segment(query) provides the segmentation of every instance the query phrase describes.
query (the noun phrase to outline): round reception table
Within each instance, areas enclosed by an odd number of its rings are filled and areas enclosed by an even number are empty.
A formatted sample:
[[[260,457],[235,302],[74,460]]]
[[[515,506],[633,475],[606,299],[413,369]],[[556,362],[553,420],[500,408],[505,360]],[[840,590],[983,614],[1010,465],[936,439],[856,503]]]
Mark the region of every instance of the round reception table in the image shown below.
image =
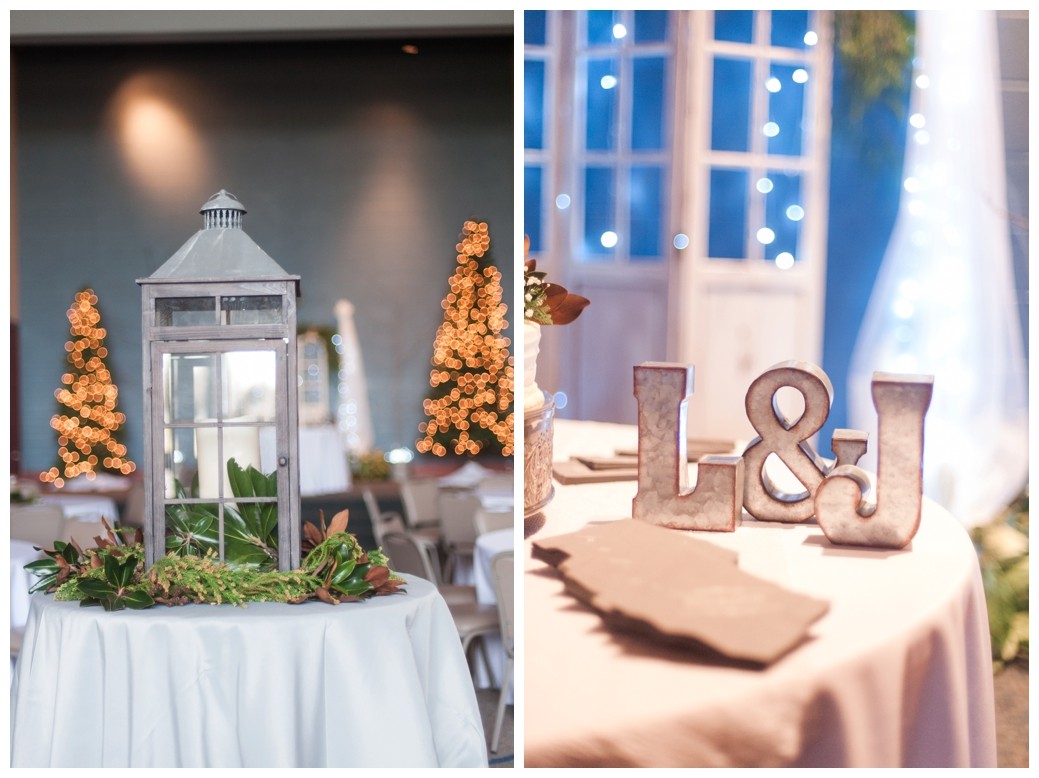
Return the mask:
[[[245,607],[197,605],[110,613],[38,594],[33,597],[21,653],[16,667],[11,706],[12,766],[87,767],[358,767],[487,766],[486,744],[474,690],[451,613],[431,583],[407,575],[407,593],[334,606],[314,601],[298,605],[252,603]]]
[[[557,486],[554,498],[540,516],[528,517],[525,556],[524,711],[525,766],[802,766],[806,767],[995,766],[993,681],[986,607],[977,556],[965,530],[949,513],[926,499],[920,529],[908,547],[898,552],[831,545],[814,522],[792,525],[743,520],[734,533],[695,532],[691,534],[736,552],[740,569],[793,591],[828,601],[829,611],[810,626],[807,640],[763,670],[703,660],[690,653],[606,627],[599,615],[568,594],[557,570],[531,556],[532,541],[578,531],[591,523],[628,518],[638,483],[631,481]],[[557,420],[554,439],[556,462],[574,455],[609,457],[617,450],[637,448],[637,429],[631,426]]]

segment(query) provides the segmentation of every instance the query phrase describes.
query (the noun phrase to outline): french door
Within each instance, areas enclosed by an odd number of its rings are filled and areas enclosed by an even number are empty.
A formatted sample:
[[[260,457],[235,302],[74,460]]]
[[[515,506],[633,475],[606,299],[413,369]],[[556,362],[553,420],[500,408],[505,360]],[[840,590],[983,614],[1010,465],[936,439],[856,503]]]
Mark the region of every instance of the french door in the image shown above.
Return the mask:
[[[703,437],[747,437],[742,397],[752,378],[775,362],[787,359],[821,360],[830,80],[830,18],[824,11],[561,11],[526,13],[525,146],[525,225],[541,268],[593,302],[578,321],[563,328],[545,328],[538,384],[566,395],[562,416],[633,423],[632,366],[650,360],[683,361],[697,365],[696,391],[689,405],[690,434]]]

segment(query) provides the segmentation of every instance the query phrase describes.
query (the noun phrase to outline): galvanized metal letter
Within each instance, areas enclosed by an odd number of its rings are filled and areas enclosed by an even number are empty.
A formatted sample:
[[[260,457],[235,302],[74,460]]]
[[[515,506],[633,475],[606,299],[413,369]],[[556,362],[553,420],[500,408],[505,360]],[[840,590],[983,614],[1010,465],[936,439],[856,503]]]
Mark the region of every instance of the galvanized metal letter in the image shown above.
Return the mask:
[[[924,419],[933,393],[933,376],[909,375],[875,372],[872,381],[872,396],[878,415],[878,434],[876,499],[871,499],[868,475],[858,467],[843,465],[834,468],[816,491],[814,503],[817,521],[831,543],[899,549],[905,547],[917,532],[921,516]]]
[[[758,436],[748,444],[743,455],[747,472],[743,503],[746,510],[757,519],[792,523],[808,521],[814,514],[813,495],[828,471],[828,465],[806,441],[821,429],[828,416],[833,396],[832,385],[827,375],[817,365],[800,361],[789,361],[777,364],[767,370],[752,383],[747,392],[745,402],[747,415]],[[787,466],[806,491],[799,493],[788,493],[777,487],[765,471],[765,460],[773,453]],[[777,392],[784,387],[792,387],[804,397],[804,412],[796,422],[789,422],[776,403]]]
[[[696,488],[688,491],[686,413],[688,396],[693,393],[694,369],[692,365],[647,362],[634,368],[634,391],[638,404],[639,448],[638,465],[638,490],[632,505],[633,518],[651,523],[679,529],[734,531],[740,517],[744,484],[743,461],[741,457],[707,456],[698,462]]]

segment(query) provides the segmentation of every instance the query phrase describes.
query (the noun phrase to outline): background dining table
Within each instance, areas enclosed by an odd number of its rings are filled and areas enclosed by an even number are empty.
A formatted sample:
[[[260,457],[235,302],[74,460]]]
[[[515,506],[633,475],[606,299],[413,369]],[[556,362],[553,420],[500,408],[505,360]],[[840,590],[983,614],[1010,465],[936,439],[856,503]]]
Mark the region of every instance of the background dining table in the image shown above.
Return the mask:
[[[920,529],[908,547],[899,551],[832,546],[814,522],[794,525],[755,521],[745,514],[735,533],[695,532],[696,537],[737,552],[740,569],[791,590],[829,601],[829,611],[811,626],[806,641],[764,669],[750,669],[659,644],[650,638],[611,630],[596,613],[568,594],[556,569],[532,557],[533,541],[628,517],[638,482],[628,480],[594,484],[556,485],[555,497],[541,513],[527,518],[525,529],[524,735],[525,766],[794,766],[805,767],[996,766],[992,668],[985,597],[976,553],[963,526],[945,510],[925,498]],[[637,449],[635,426],[556,420],[554,443],[556,461],[575,456],[611,456],[616,449]],[[668,570],[660,570],[660,586],[668,586]]]

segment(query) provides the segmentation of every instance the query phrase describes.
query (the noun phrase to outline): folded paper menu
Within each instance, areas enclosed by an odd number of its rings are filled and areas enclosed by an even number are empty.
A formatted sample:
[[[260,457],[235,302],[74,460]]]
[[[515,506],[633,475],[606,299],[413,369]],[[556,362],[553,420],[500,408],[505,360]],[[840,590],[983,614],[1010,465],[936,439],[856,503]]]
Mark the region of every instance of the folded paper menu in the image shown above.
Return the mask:
[[[533,542],[533,556],[559,569],[568,592],[600,614],[608,625],[658,641],[756,666],[767,666],[803,641],[811,624],[828,610],[828,602],[798,594],[738,569],[736,553],[695,538],[684,532],[628,519],[587,526],[580,531]]]

